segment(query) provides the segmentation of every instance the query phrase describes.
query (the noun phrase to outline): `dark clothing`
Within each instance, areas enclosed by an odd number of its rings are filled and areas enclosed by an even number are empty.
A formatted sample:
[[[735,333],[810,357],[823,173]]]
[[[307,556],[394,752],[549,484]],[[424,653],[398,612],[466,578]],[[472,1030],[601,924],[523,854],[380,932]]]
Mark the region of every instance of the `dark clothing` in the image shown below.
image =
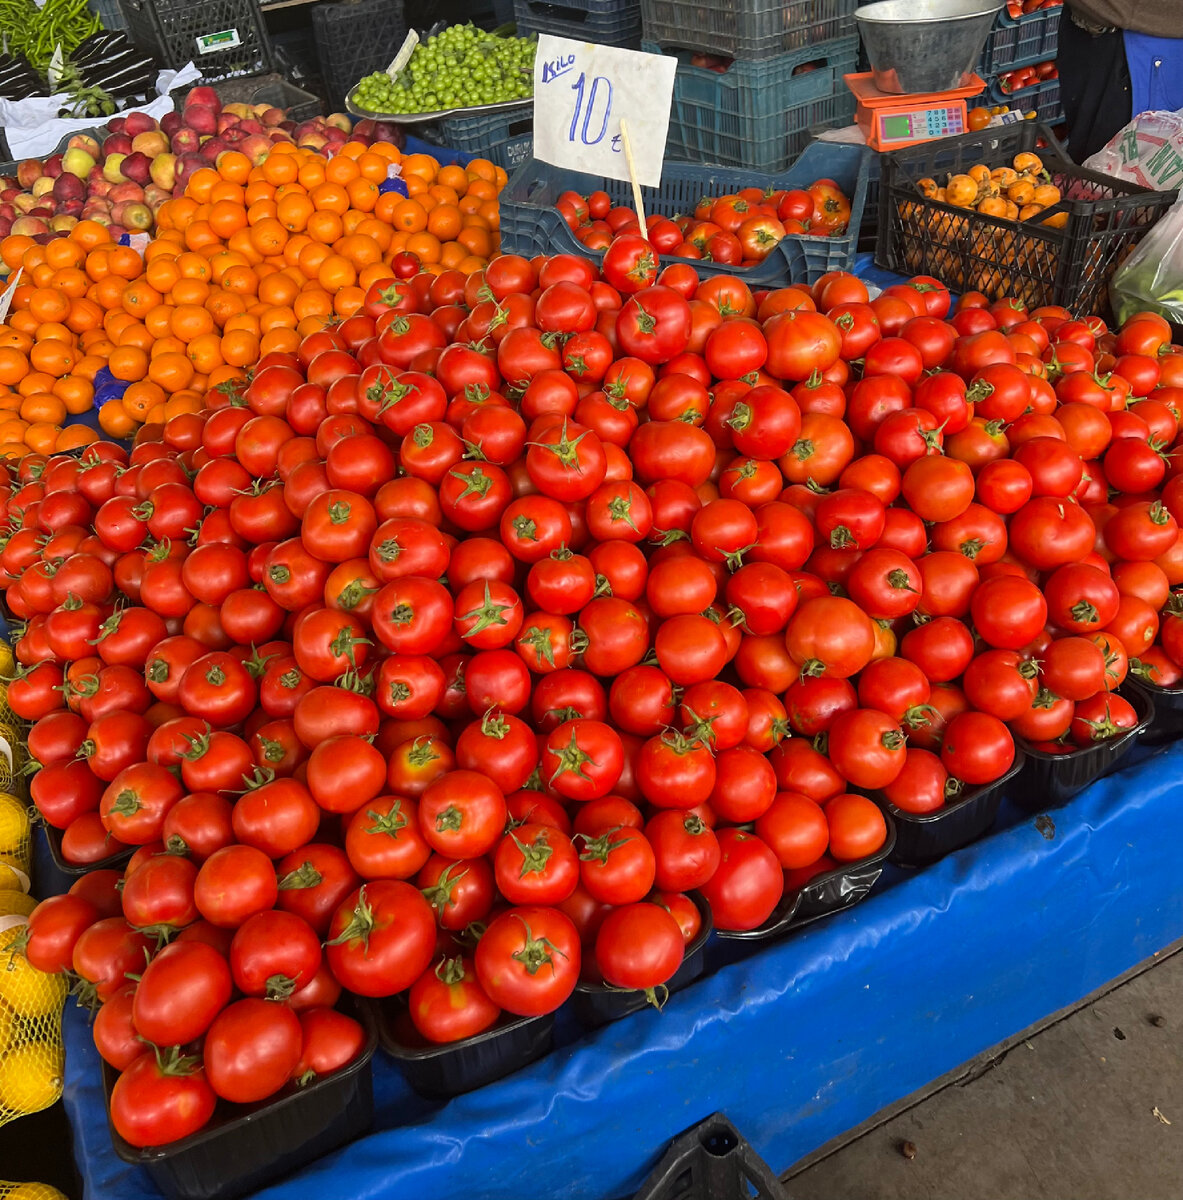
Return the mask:
[[[1069,12],[1074,12],[1087,23],[1099,27],[1113,27],[1160,37],[1173,38],[1183,37],[1183,4],[1178,0],[1069,0]],[[1064,20],[1062,30],[1071,22]]]
[[[1060,24],[1057,64],[1070,154],[1078,164],[1102,148],[1132,119],[1131,84],[1122,32],[1118,30],[1093,36],[1077,26],[1066,13]],[[1179,3],[1179,11],[1183,15],[1183,3]],[[1173,5],[1180,0],[1168,0]]]

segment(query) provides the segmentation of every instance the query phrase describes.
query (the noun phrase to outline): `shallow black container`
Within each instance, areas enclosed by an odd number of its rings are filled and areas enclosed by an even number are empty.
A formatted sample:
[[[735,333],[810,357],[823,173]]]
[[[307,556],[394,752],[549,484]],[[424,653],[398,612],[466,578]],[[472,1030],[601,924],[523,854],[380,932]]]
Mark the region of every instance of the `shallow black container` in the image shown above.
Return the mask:
[[[61,854],[62,831],[45,823],[43,826],[48,850],[55,870],[66,882],[65,890],[79,878],[93,871],[103,869],[124,867],[135,852],[135,847],[125,848],[117,853],[95,862],[86,864],[69,863]]]
[[[1138,739],[1141,744],[1151,746],[1167,745],[1183,737],[1183,687],[1168,688],[1155,685],[1130,676],[1125,683],[1129,689],[1150,698],[1154,706],[1154,717]]]
[[[1146,729],[1150,727],[1155,717],[1155,704],[1146,693],[1123,685],[1120,692],[1133,706],[1138,716],[1138,724],[1121,735],[1065,755],[1056,755],[1037,750],[1022,738],[1016,738],[1016,743],[1026,756],[1024,769],[1008,788],[1007,793],[1020,807],[1033,812],[1040,812],[1061,806],[1098,779],[1114,770]]]
[[[115,1152],[122,1160],[145,1168],[156,1186],[171,1200],[230,1200],[247,1195],[325,1155],[368,1131],[373,1121],[371,1060],[378,1041],[374,1016],[364,1003],[345,1010],[362,1022],[366,1032],[366,1047],[358,1059],[336,1072],[306,1086],[252,1106],[220,1105],[209,1127],[189,1137],[163,1147],[137,1150],[110,1129]],[[104,1062],[103,1077],[108,1100],[118,1074]]]
[[[512,1073],[546,1055],[553,1048],[555,1015],[551,1013],[536,1017],[514,1017],[509,1014],[492,1028],[462,1041],[442,1045],[424,1042],[413,1046],[401,1040],[397,1024],[401,1009],[397,1002],[387,1000],[376,1005],[379,1039],[382,1050],[395,1060],[414,1091],[430,1098],[450,1098],[476,1089]]]
[[[896,827],[896,844],[889,861],[902,866],[924,866],[968,845],[982,836],[993,826],[1009,782],[1017,776],[1024,766],[1025,756],[1021,750],[1016,749],[1015,759],[1010,769],[998,780],[965,792],[954,802],[930,813],[916,814],[903,811],[885,799],[880,792],[871,796],[892,817]]]
[[[884,813],[887,835],[885,843],[875,854],[853,863],[845,864],[814,878],[796,892],[786,894],[765,922],[751,930],[739,931],[716,930],[718,937],[745,940],[771,940],[782,936],[797,927],[850,907],[864,899],[878,880],[895,847],[897,835],[896,825],[890,814]]]
[[[651,1006],[642,991],[614,989],[604,984],[579,982],[571,999],[572,1010],[579,1021],[589,1028],[596,1028]],[[710,906],[698,892],[690,892],[689,896],[699,910],[702,922],[699,932],[687,947],[682,964],[666,984],[667,991],[671,994],[683,988],[701,976],[704,968],[703,950],[713,928]]]

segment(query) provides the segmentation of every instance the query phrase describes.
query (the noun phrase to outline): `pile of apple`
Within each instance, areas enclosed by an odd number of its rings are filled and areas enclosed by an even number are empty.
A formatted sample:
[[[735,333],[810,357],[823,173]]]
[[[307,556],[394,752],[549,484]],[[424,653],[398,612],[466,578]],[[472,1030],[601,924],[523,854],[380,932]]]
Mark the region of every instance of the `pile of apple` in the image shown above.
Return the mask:
[[[212,87],[196,87],[188,93],[182,111],[165,114],[159,122],[144,113],[132,112],[111,118],[97,136],[81,133],[70,137],[65,150],[44,160],[26,158],[17,165],[16,176],[0,176],[0,237],[19,233],[43,242],[68,232],[79,220],[89,219],[109,227],[113,238],[129,232],[152,232],[157,211],[172,195],[180,193],[195,170],[216,163],[219,154],[236,149],[257,164],[263,160],[277,141],[290,141],[331,154],[348,140],[351,123],[347,114],[332,114],[296,124],[280,107],[234,103],[223,106]]]

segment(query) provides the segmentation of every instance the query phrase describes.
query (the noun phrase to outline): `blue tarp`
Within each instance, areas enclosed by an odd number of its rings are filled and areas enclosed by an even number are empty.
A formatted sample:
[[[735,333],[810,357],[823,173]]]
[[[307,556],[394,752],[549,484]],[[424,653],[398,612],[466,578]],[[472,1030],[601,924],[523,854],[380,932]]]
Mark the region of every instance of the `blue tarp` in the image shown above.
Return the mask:
[[[647,1011],[587,1036],[565,1027],[554,1054],[514,1076],[443,1105],[416,1099],[381,1053],[373,1065],[379,1130],[259,1195],[272,1200],[317,1196],[410,1200],[520,1200],[528,1196],[622,1197],[636,1191],[669,1139],[716,1110],[725,1112],[778,1172],[909,1092],[1091,991],[1183,936],[1183,890],[1177,886],[1183,830],[1183,748],[1182,743],[1093,786],[1046,822],[1004,807],[998,828],[987,839],[921,872],[890,871],[864,903],[759,950],[711,940],[712,974],[670,999],[663,1012]],[[137,1200],[157,1196],[146,1175],[119,1162],[111,1151],[99,1082],[99,1065],[83,1012],[67,1010],[67,1102],[88,1200]]]

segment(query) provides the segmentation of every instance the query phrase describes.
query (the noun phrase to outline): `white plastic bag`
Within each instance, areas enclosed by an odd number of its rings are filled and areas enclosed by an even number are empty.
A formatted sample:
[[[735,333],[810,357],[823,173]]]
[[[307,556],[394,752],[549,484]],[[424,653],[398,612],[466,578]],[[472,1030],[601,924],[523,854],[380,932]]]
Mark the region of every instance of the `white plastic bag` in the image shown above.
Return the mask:
[[[1144,310],[1152,311],[1177,324],[1183,324],[1183,197],[1181,197],[1142,239],[1132,254],[1118,268],[1111,281],[1109,290],[1111,303],[1118,320],[1123,322],[1133,313]]]
[[[1183,187],[1183,112],[1149,111],[1138,115],[1102,149],[1085,161],[1085,168],[1157,191],[1170,191]]]

